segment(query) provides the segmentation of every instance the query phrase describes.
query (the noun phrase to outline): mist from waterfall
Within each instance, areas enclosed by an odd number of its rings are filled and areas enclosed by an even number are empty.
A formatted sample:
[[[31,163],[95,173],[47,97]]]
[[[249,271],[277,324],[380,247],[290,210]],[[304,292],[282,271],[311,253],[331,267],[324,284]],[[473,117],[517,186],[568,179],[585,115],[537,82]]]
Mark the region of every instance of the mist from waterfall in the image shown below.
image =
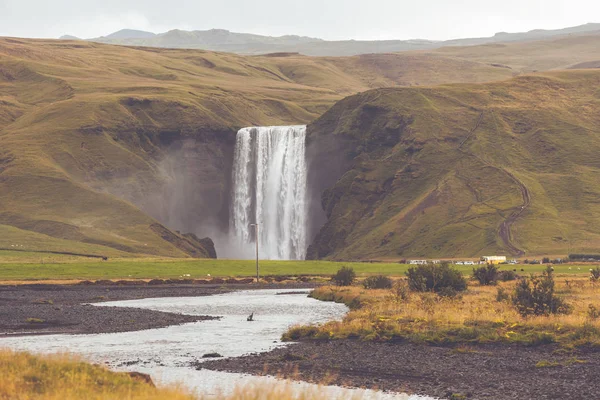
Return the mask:
[[[236,141],[232,174],[232,195],[230,219],[230,233],[241,248],[251,250],[254,255],[252,245],[255,241],[255,227],[250,225],[258,222],[259,244],[259,254],[261,259],[304,259],[306,251],[307,219],[306,202],[307,170],[305,156],[306,126],[275,126],[273,127],[256,127],[244,128],[238,131]]]

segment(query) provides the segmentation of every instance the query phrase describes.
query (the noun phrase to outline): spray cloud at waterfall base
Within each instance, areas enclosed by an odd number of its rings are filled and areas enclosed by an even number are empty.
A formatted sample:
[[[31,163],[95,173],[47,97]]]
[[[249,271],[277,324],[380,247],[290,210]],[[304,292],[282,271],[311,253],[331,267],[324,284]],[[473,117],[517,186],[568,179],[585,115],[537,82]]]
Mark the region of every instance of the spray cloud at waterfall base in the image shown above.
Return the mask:
[[[275,126],[273,127],[252,127],[239,130],[236,139],[232,177],[232,192],[229,230],[231,239],[230,244],[248,251],[247,259],[254,256],[253,245],[256,239],[254,223],[258,223],[258,238],[260,259],[304,259],[306,254],[307,240],[307,203],[306,199],[307,173],[305,154],[306,126]]]

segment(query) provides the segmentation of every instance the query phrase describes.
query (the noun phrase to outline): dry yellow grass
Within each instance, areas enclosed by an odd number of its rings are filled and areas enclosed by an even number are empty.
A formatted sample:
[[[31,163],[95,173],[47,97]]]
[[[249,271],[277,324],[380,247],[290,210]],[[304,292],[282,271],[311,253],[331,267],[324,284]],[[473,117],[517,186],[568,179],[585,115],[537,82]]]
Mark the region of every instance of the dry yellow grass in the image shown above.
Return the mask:
[[[432,293],[411,293],[404,300],[392,290],[366,290],[358,287],[342,288],[329,286],[316,289],[312,296],[317,298],[337,301],[356,306],[342,321],[331,322],[315,327],[294,327],[284,335],[288,339],[298,339],[303,337],[320,338],[360,338],[366,340],[388,340],[407,339],[415,342],[436,343],[453,343],[466,342],[481,343],[500,342],[534,344],[557,342],[565,346],[590,345],[600,344],[600,319],[590,311],[591,307],[599,307],[598,298],[600,286],[592,284],[587,278],[559,277],[557,281],[556,291],[572,308],[572,313],[565,315],[522,317],[508,300],[497,301],[497,293],[500,288],[511,294],[515,283],[502,283],[497,286],[481,286],[471,282],[466,292],[460,298],[444,298]]]
[[[128,374],[110,371],[104,367],[90,364],[73,355],[65,354],[44,355],[44,356],[6,350],[0,350],[0,399],[21,400],[147,400],[214,400],[216,396],[207,396],[200,394],[194,394],[180,386],[161,387],[157,388],[141,380],[132,378]],[[275,383],[242,385],[235,388],[231,394],[216,395],[219,400],[324,400],[347,399],[358,400],[364,397],[359,393],[350,395],[345,391],[338,396],[324,395],[321,386],[312,386],[299,389],[290,381],[282,380]]]
[[[105,368],[86,363],[73,356],[67,355],[36,356],[26,353],[19,353],[5,350],[0,352],[0,399],[29,400],[37,399],[52,400],[107,400],[111,399],[128,400],[151,400],[155,399],[188,400],[195,399],[192,395],[177,387],[163,388],[156,388],[144,382],[132,378],[126,374],[112,372]]]
[[[273,384],[255,384],[245,385],[237,387],[231,395],[218,397],[223,400],[359,400],[369,398],[360,393],[351,393],[344,390],[339,393],[339,395],[325,394],[322,386],[313,386],[300,389],[294,387],[294,384],[288,380],[284,380]],[[201,400],[209,400],[204,398]]]

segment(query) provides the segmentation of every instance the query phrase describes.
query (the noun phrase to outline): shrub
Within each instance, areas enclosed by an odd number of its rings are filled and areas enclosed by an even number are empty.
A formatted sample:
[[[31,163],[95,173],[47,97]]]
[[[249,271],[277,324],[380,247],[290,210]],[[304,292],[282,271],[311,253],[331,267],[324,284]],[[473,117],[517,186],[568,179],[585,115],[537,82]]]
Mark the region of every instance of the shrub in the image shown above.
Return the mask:
[[[590,280],[595,283],[596,281],[597,283],[600,278],[600,268],[598,265],[596,268],[590,269]]]
[[[555,285],[552,270],[549,266],[543,273],[541,277],[531,275],[529,278],[522,278],[517,284],[514,292],[511,298],[513,304],[519,313],[524,316],[531,315],[547,315],[557,313],[568,313],[570,308],[563,300],[554,294],[554,287]]]
[[[398,280],[394,285],[392,289],[393,296],[394,296],[397,302],[404,301],[408,301],[410,298],[410,290],[408,285],[406,281],[402,280]]]
[[[600,255],[596,254],[569,254],[568,259],[571,260],[600,260]]]
[[[371,276],[367,278],[363,281],[363,285],[365,289],[391,289],[393,285],[393,281],[389,277],[382,275],[378,275],[376,276]]]
[[[600,310],[592,304],[589,304],[588,307],[587,315],[589,319],[595,320],[599,318],[600,316]]]
[[[453,288],[448,286],[449,287],[443,287],[437,294],[441,297],[451,298],[455,298],[459,300],[462,299],[462,294],[458,291]]]
[[[487,266],[477,267],[479,268],[473,268],[473,277],[482,285],[493,285],[497,283],[498,275],[498,267],[493,264],[487,264]]]
[[[351,286],[354,281],[356,277],[356,273],[353,269],[349,267],[343,266],[337,272],[332,279],[335,284],[339,286]]]
[[[446,262],[438,265],[434,264],[420,265],[416,267],[409,268],[406,274],[408,278],[408,285],[411,290],[422,292],[430,291],[438,293],[442,292],[449,293],[449,288],[457,292],[464,291],[467,287],[467,283],[465,279],[459,271],[451,267]]]
[[[496,300],[499,302],[507,301],[510,299],[510,295],[508,294],[504,288],[499,288],[497,289],[497,293]]]
[[[498,271],[498,280],[505,281],[503,282],[516,280],[519,277],[516,273],[516,269],[512,270]]]
[[[287,332],[282,335],[282,341],[293,341],[310,338],[314,338],[319,335],[319,330],[317,326],[311,325],[306,326],[295,326],[290,328]]]

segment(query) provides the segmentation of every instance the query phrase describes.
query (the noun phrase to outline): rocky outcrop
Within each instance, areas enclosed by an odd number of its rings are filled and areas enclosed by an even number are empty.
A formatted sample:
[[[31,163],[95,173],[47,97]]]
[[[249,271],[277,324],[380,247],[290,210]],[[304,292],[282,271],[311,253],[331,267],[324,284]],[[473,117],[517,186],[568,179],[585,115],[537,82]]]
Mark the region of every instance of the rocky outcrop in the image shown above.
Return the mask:
[[[153,224],[150,228],[163,239],[190,256],[198,258],[216,258],[216,250],[215,252],[214,244],[210,238],[206,238],[201,240],[197,238],[194,234],[186,234],[182,235],[177,232],[173,232],[162,225],[157,223]]]
[[[183,235],[184,237],[201,245],[207,252],[208,258],[217,259],[217,254],[213,240],[211,238],[207,237],[200,239],[193,233],[188,233]]]

